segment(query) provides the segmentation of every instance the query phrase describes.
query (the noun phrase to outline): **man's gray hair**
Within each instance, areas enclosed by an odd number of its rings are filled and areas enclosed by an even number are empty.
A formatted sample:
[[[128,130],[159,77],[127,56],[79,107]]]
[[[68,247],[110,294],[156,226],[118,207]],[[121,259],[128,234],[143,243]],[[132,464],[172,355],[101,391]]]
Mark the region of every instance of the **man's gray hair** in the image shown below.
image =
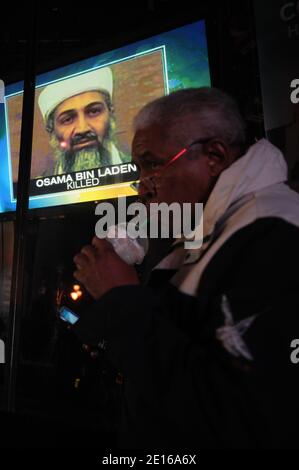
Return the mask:
[[[135,118],[133,124],[135,132],[148,127],[156,123],[166,128],[170,128],[178,123],[183,128],[188,127],[189,119],[197,121],[200,135],[193,137],[216,138],[220,138],[230,145],[244,145],[246,141],[245,123],[239,111],[238,106],[234,99],[219,89],[206,87],[200,88],[192,88],[177,91],[157,99],[149,103],[142,108]]]

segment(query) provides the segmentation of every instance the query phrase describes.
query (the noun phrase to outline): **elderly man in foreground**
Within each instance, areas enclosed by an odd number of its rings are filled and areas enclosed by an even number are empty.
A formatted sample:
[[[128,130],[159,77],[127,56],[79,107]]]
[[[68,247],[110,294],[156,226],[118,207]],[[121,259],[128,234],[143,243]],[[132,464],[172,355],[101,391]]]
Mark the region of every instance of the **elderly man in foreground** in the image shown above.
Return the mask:
[[[133,158],[140,171],[139,196],[146,205],[155,202],[204,203],[203,219],[204,243],[199,250],[187,250],[177,243],[155,268],[146,285],[141,285],[135,269],[122,261],[107,241],[96,238],[74,258],[77,268],[75,276],[94,297],[94,307],[73,327],[82,341],[93,346],[106,342],[106,356],[124,376],[122,409],[119,426],[120,445],[135,448],[170,448],[174,449],[292,447],[297,445],[296,417],[299,411],[298,392],[298,368],[291,360],[291,343],[299,334],[299,276],[299,196],[286,186],[287,168],[281,152],[264,139],[249,147],[246,142],[244,123],[233,100],[221,91],[209,88],[181,90],[146,105],[135,119],[135,133],[132,149]],[[160,171],[183,149],[188,150],[164,171]]]

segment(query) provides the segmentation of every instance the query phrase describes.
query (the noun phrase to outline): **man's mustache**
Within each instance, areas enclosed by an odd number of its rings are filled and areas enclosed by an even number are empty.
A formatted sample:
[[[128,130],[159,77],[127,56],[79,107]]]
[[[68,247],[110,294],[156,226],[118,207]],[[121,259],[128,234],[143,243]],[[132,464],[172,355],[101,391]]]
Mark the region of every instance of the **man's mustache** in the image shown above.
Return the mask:
[[[98,137],[97,134],[91,131],[88,131],[84,133],[78,133],[73,137],[71,138],[70,142],[71,146],[77,145],[84,142],[84,143],[89,141],[91,142],[98,141]]]

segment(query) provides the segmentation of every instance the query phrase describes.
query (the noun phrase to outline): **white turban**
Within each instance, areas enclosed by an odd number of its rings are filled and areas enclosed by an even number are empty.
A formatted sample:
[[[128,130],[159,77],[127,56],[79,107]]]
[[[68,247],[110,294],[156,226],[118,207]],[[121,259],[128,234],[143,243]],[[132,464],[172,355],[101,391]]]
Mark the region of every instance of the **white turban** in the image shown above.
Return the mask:
[[[90,91],[105,91],[109,93],[110,97],[112,97],[113,83],[112,73],[109,67],[98,69],[69,78],[61,80],[55,83],[46,86],[39,96],[38,100],[38,104],[45,122],[46,122],[52,111],[60,104],[67,99],[82,93]]]

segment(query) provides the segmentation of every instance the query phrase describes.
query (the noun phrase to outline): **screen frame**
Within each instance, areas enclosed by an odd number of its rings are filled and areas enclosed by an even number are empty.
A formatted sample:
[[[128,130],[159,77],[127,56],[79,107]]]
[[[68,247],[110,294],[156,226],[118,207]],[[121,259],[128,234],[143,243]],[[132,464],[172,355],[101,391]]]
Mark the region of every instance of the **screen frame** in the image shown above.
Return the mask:
[[[220,82],[220,50],[218,38],[219,38],[219,26],[214,16],[210,13],[199,15],[187,15],[181,19],[171,18],[167,20],[156,21],[149,25],[126,34],[126,39],[120,35],[116,37],[107,39],[103,46],[83,47],[74,54],[69,54],[67,58],[50,61],[43,63],[37,63],[36,68],[36,76],[50,72],[55,70],[114,50],[141,41],[149,39],[154,36],[165,33],[201,21],[205,21],[205,26],[211,86],[219,86]],[[81,212],[94,212],[95,207],[99,201],[90,201],[86,202],[78,202],[54,206],[34,208],[28,208],[28,219],[50,218],[71,216]],[[16,211],[7,211],[0,214],[0,221],[15,220]],[[118,198],[112,198],[108,200],[115,204]],[[126,196],[132,201],[137,197],[133,196]],[[11,86],[21,79],[6,84]],[[100,201],[106,201],[105,199]]]

